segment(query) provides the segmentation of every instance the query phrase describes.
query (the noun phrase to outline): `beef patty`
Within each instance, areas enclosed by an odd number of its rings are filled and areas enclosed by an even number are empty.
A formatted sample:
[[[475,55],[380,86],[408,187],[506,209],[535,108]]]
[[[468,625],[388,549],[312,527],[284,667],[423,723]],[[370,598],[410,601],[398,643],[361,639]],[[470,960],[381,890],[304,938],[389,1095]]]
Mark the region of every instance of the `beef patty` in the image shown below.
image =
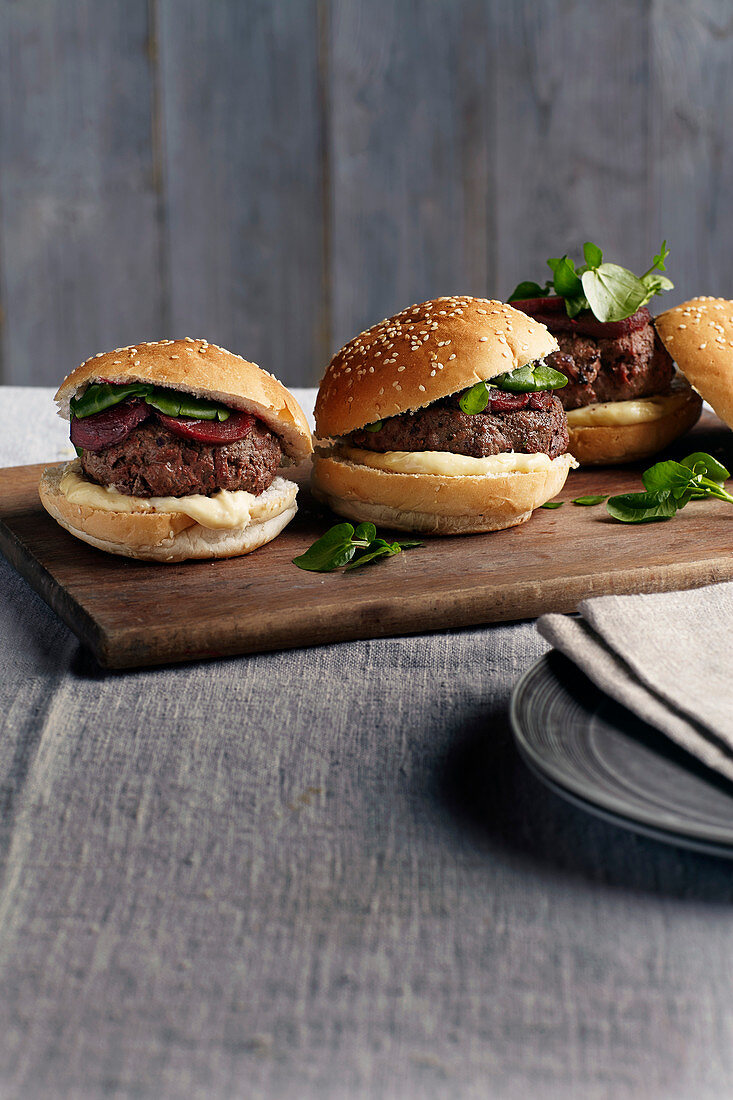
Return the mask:
[[[84,450],[81,456],[82,467],[89,478],[103,485],[111,485],[124,494],[143,497],[158,496],[180,497],[192,494],[211,495],[220,489],[243,490],[258,495],[268,488],[278,473],[282,454],[279,440],[260,422],[253,419],[252,429],[246,437],[235,442],[222,444],[203,443],[178,437],[156,419],[151,419],[132,430],[125,439],[98,451]]]
[[[515,397],[503,394],[482,413],[466,414],[460,408],[457,395],[440,400],[424,408],[384,420],[380,429],[373,432],[358,430],[346,438],[346,442],[356,447],[379,452],[394,451],[445,451],[475,457],[483,457],[504,452],[545,453],[553,459],[566,451],[569,439],[565,414],[561,401],[552,392],[543,391]]]
[[[668,392],[674,373],[674,365],[651,322],[642,327],[613,338],[592,338],[588,335],[563,331],[555,331],[560,350],[546,357],[548,365],[566,375],[569,381],[567,386],[557,392],[565,409],[572,409],[596,403],[632,399]]]

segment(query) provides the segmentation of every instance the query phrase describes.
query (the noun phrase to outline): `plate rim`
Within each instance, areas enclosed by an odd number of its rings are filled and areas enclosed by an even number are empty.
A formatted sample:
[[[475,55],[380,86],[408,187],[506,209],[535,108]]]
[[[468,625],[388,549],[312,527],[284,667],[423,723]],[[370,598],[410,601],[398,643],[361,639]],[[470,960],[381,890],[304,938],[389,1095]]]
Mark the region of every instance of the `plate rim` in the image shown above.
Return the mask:
[[[595,816],[624,828],[669,844],[676,844],[694,850],[733,859],[733,825],[729,839],[723,836],[714,828],[688,823],[677,827],[660,824],[653,811],[631,806],[625,811],[619,808],[618,800],[604,795],[602,791],[596,791],[596,797],[591,797],[579,781],[575,785],[535,749],[523,730],[519,711],[521,698],[526,695],[529,681],[542,671],[557,683],[558,679],[550,665],[550,659],[555,650],[550,650],[539,657],[522,675],[512,691],[509,714],[513,739],[523,761],[537,778],[557,794],[578,807]],[[605,694],[591,681],[587,681],[600,698]]]

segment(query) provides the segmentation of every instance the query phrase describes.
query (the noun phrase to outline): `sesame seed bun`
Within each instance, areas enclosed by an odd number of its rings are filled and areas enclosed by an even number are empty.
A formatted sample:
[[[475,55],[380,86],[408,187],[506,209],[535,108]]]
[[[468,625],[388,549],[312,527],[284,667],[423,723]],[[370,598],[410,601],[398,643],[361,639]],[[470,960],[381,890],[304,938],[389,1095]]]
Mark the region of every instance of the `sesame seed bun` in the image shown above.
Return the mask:
[[[370,521],[394,529],[436,535],[464,534],[496,531],[521,524],[530,519],[535,509],[558,494],[565,483],[570,468],[576,464],[569,453],[548,462],[547,468],[528,472],[503,472],[491,475],[450,477],[421,474],[387,472],[354,462],[337,454],[316,454],[313,464],[312,487],[314,494],[338,514],[360,522]]]
[[[412,306],[355,337],[333,358],[320,384],[315,410],[316,434],[321,438],[342,436],[375,421],[417,409],[483,381],[515,369],[557,350],[557,342],[544,325],[505,303],[466,296],[440,298]]]
[[[178,390],[221,403],[257,416],[281,438],[285,452],[295,462],[300,462],[312,452],[312,438],[304,413],[291,393],[273,376],[256,365],[227,350],[203,340],[185,339],[145,343],[99,354],[83,363],[67,376],[55,395],[60,415],[68,419],[71,398],[82,394],[89,385],[100,380],[118,383],[145,382]]]
[[[40,500],[49,515],[72,535],[94,547],[116,555],[150,561],[171,562],[195,559],[227,558],[247,554],[275,538],[296,514],[296,484],[280,478],[259,497],[251,521],[240,527],[209,529],[196,522],[184,513],[122,512],[72,503],[63,492],[61,482],[66,466],[58,465],[44,469],[39,487]]]
[[[575,426],[569,423],[569,450],[581,465],[615,465],[639,461],[656,454],[693,427],[699,418],[702,410],[702,400],[680,374],[672,383],[671,394],[680,398],[675,404],[656,419],[627,424],[607,424]]]
[[[703,295],[666,311],[655,319],[655,325],[667,349],[694,388],[712,407],[719,417],[733,427],[733,301]]]

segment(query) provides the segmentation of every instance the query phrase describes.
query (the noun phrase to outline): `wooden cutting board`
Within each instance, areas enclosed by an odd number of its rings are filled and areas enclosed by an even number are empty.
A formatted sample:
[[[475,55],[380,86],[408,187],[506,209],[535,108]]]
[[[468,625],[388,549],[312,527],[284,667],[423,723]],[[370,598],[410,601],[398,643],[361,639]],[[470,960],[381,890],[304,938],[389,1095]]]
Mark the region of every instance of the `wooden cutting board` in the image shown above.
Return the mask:
[[[610,494],[640,490],[639,468],[584,469],[572,473],[560,498],[568,503],[556,510],[538,510],[527,525],[491,534],[427,540],[425,547],[353,573],[313,574],[299,570],[290,562],[335,520],[301,490],[299,515],[273,543],[246,557],[217,562],[149,564],[106,555],[71,537],[45,514],[37,497],[37,486],[43,465],[0,469],[0,551],[89,648],[104,667],[124,668],[418,632],[534,617],[547,611],[573,611],[581,599],[600,594],[665,591],[733,579],[733,506],[707,501],[692,503],[672,521],[631,527],[613,522],[602,507],[578,507],[568,502],[577,495]],[[710,415],[675,448],[679,456],[698,450],[710,451],[733,469],[733,434]]]

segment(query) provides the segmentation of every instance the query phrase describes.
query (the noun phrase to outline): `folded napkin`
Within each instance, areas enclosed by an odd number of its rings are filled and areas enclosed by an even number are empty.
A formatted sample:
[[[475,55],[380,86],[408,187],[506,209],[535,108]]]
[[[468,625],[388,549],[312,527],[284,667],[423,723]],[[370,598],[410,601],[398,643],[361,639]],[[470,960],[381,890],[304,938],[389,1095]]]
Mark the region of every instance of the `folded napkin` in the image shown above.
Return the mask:
[[[733,582],[693,590],[645,595],[609,596],[586,600],[579,605],[580,619],[552,613],[539,618],[538,631],[587,675],[598,687],[715,770],[733,780]]]

